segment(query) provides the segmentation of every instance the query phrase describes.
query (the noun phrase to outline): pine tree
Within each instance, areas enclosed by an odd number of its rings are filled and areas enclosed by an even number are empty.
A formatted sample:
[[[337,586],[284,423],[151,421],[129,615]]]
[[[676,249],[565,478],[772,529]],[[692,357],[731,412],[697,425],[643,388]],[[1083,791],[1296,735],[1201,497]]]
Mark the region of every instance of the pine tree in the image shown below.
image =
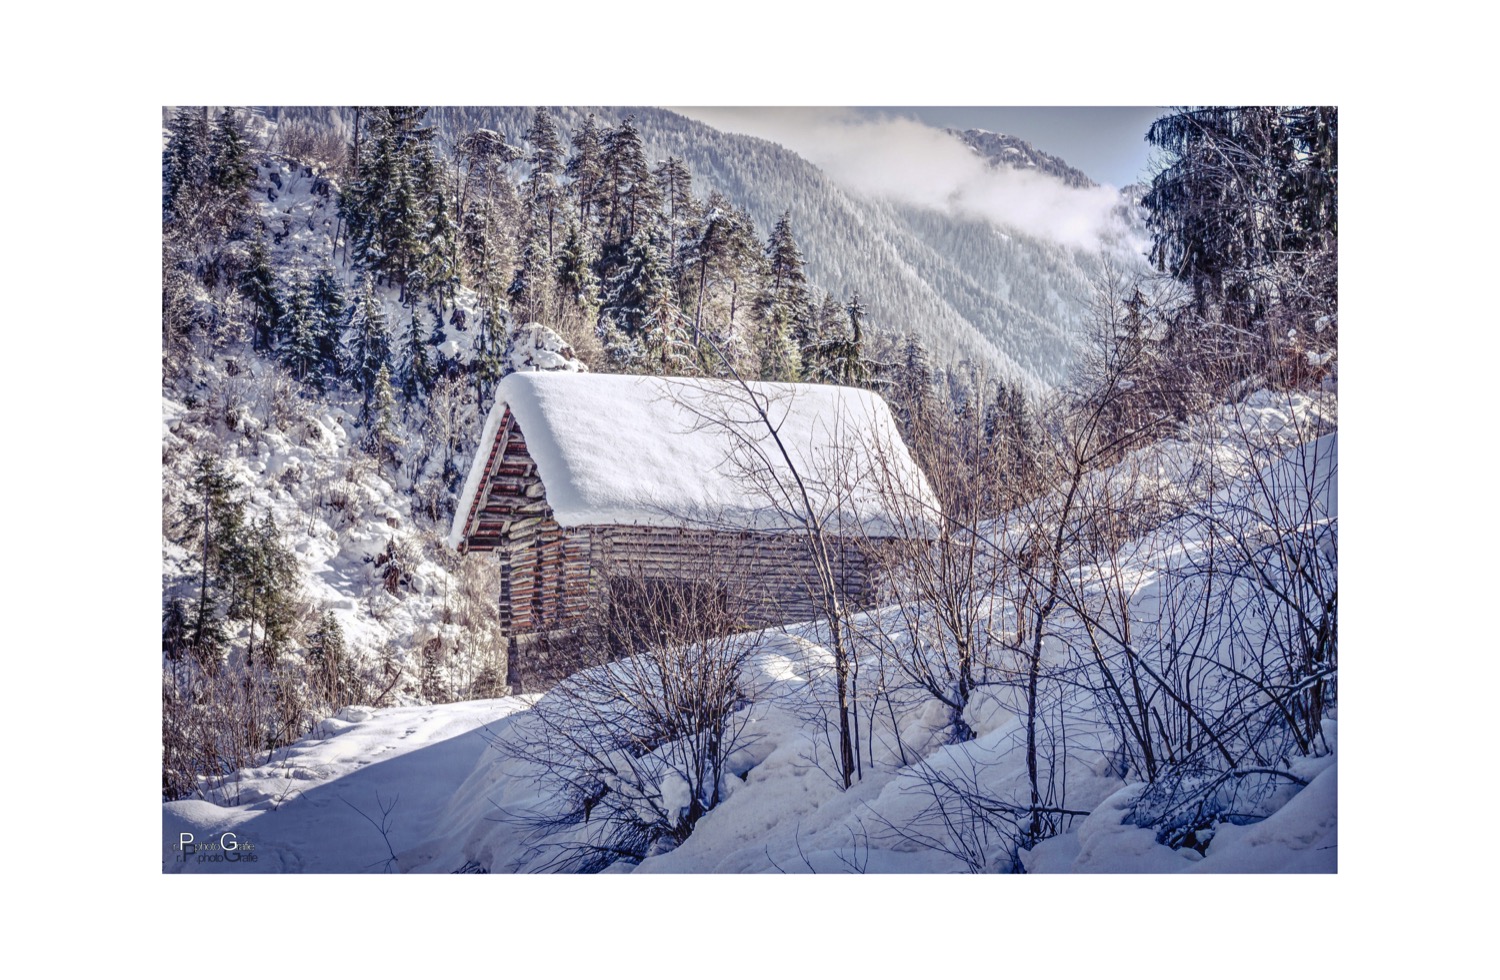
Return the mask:
[[[852,341],[856,348],[860,348],[863,343],[863,325],[867,312],[860,300],[858,292],[855,292],[846,306],[845,311],[849,321]]]
[[[504,289],[512,270],[510,237],[520,206],[516,189],[506,170],[507,165],[520,158],[520,151],[506,142],[499,132],[480,130],[470,134],[460,141],[458,151],[465,175],[459,197],[459,231],[463,261],[468,272],[468,281],[485,301]]]
[[[532,149],[529,158],[530,172],[522,187],[522,198],[527,210],[527,217],[544,249],[546,261],[550,263],[554,255],[559,210],[562,199],[562,192],[557,180],[563,169],[563,149],[555,127],[546,108],[541,106],[535,110],[532,125],[525,136]]]
[[[800,354],[803,380],[823,382],[833,380],[829,361],[832,351],[830,346],[842,338],[846,332],[843,306],[828,293],[823,291],[817,301],[809,304],[810,313],[807,326],[800,344]]]
[[[375,294],[371,280],[367,274],[363,281],[361,298],[351,307],[349,318],[352,342],[346,376],[363,397],[361,413],[362,419],[368,418],[377,378],[384,371],[389,379],[388,367],[391,353],[391,345],[383,305]]]
[[[1142,201],[1153,238],[1152,258],[1158,268],[1192,287],[1194,316],[1179,323],[1171,340],[1173,361],[1234,361],[1237,374],[1261,373],[1277,356],[1291,330],[1307,338],[1316,322],[1332,326],[1337,316],[1337,107],[1237,107],[1183,108],[1155,120],[1146,139],[1165,153],[1167,161]],[[1324,330],[1318,342],[1332,352],[1336,347],[1336,331]]]
[[[164,219],[176,217],[182,199],[202,193],[209,183],[209,128],[204,108],[184,106],[176,109],[168,127],[169,133],[167,146],[163,153],[163,209]]]
[[[751,341],[751,353],[757,366],[757,376],[763,381],[798,381],[802,379],[803,371],[799,349],[787,324],[778,318],[773,317],[758,324]]]
[[[581,233],[593,243],[597,238],[591,231],[603,206],[607,206],[604,189],[603,141],[604,135],[591,112],[572,139],[573,153],[566,166],[565,173],[570,182],[569,186]]]
[[[250,193],[255,181],[257,170],[251,158],[251,147],[233,111],[225,108],[218,116],[208,137],[206,167],[201,181],[186,198],[190,203],[181,208],[182,201],[174,198],[174,208],[184,214],[192,210],[192,224],[204,245],[211,245],[246,237],[252,208]]]
[[[424,646],[420,654],[419,683],[422,698],[429,703],[444,703],[450,700],[451,696],[444,677],[442,648],[439,643],[432,642]]]
[[[609,295],[603,307],[613,323],[639,348],[641,360],[637,367],[659,374],[681,374],[692,363],[691,348],[685,335],[685,321],[677,306],[665,257],[654,236],[640,236],[631,240],[622,268],[610,285]]]
[[[869,383],[872,369],[865,359],[863,347],[863,324],[865,311],[856,292],[835,319],[833,311],[838,309],[836,302],[830,307],[831,297],[825,296],[818,318],[820,339],[811,355],[804,351],[804,357],[812,367],[806,372],[809,379],[851,386],[862,386]]]
[[[799,345],[805,342],[810,316],[808,288],[801,251],[791,231],[790,212],[786,210],[779,219],[768,241],[766,249],[767,283],[758,304],[763,318],[777,317],[791,326]]]
[[[425,230],[425,246],[418,259],[418,272],[413,283],[418,292],[431,296],[437,303],[452,302],[460,281],[460,236],[452,202],[453,198],[448,170],[438,158],[433,138],[426,138],[417,145],[416,182],[422,197],[422,206],[427,218]]]
[[[543,107],[536,110],[527,138],[532,148],[529,158],[530,172],[522,186],[523,220],[518,262],[507,291],[513,313],[522,323],[548,319],[556,308],[554,293],[555,260],[559,221],[563,219],[565,198],[557,180],[563,168],[563,148],[547,109]]]
[[[692,341],[699,350],[700,364],[708,374],[724,373],[725,363],[738,367],[748,355],[741,313],[761,276],[764,258],[748,214],[732,205],[723,195],[716,191],[710,195],[697,237],[689,246],[683,259],[685,277],[693,282]]]
[[[389,368],[382,365],[374,381],[371,398],[367,402],[361,421],[366,431],[366,448],[381,462],[388,462],[394,459],[397,446],[396,428],[396,399]]]
[[[600,344],[607,362],[611,371],[619,373],[639,373],[648,359],[644,348],[637,338],[632,337],[618,327],[609,313],[601,313],[598,330]]]
[[[666,239],[668,263],[675,283],[680,281],[680,255],[691,240],[693,229],[701,218],[701,209],[691,194],[692,175],[680,159],[670,156],[653,171],[662,205],[663,222]],[[677,299],[680,306],[682,300],[680,292]]]
[[[845,308],[850,330],[849,339],[831,353],[829,360],[839,383],[847,385],[868,386],[871,382],[874,370],[866,357],[863,327],[866,311],[856,291]]]
[[[604,139],[602,160],[603,172],[602,192],[607,202],[608,209],[604,224],[603,257],[608,261],[613,253],[623,251],[631,240],[651,231],[660,216],[660,197],[645,156],[642,140],[634,125],[634,117],[627,117],[619,126],[608,131]]]
[[[402,393],[408,405],[429,394],[435,379],[427,342],[427,337],[418,311],[413,309],[402,352]]]
[[[258,350],[269,351],[272,347],[284,313],[284,305],[277,289],[268,251],[263,239],[257,238],[251,247],[248,265],[240,277],[239,290],[250,305],[253,334],[253,346]]]
[[[932,394],[933,378],[929,355],[925,347],[915,335],[907,334],[903,342],[893,380],[891,395],[892,407],[907,432],[927,419]]]
[[[576,220],[569,220],[562,245],[558,250],[555,275],[557,307],[554,319],[560,334],[581,333],[591,330],[597,322],[600,308],[599,283],[593,269],[593,256],[584,233]]]
[[[539,223],[529,223],[521,243],[519,260],[507,292],[510,307],[517,320],[523,323],[545,319],[554,306],[554,265],[548,256],[544,229]]]
[[[355,182],[341,199],[341,214],[347,225],[350,244],[356,261],[399,289],[401,302],[407,301],[409,288],[422,293],[431,286],[425,270],[434,246],[434,221],[440,217],[435,211],[446,208],[441,169],[434,149],[435,130],[420,124],[426,110],[416,107],[386,106],[368,110],[368,147],[360,155]]]
[[[248,630],[246,661],[248,666],[254,666],[258,651],[261,663],[273,669],[290,643],[296,621],[297,564],[294,555],[281,541],[279,528],[271,515],[267,514],[247,527],[245,547],[245,608]]]
[[[338,376],[340,369],[343,331],[348,324],[350,310],[344,297],[341,283],[333,270],[325,266],[315,274],[311,285],[310,306],[310,318],[317,348],[319,364],[315,374],[321,386],[327,378]]]
[[[162,651],[165,658],[170,662],[176,663],[184,659],[190,650],[190,615],[182,598],[175,597],[165,601],[162,624]]]
[[[808,291],[801,252],[792,234],[789,211],[783,213],[772,232],[765,251],[765,280],[755,303],[755,309],[759,322],[754,346],[760,363],[760,377],[764,380],[800,380],[802,374],[801,351],[807,345],[810,319]]]
[[[216,199],[217,226],[232,239],[239,237],[251,213],[251,189],[255,184],[255,164],[251,160],[251,146],[233,110],[222,110],[208,140],[208,186]]]
[[[492,391],[504,375],[505,369],[504,355],[509,332],[506,317],[496,302],[491,302],[483,311],[480,318],[478,335],[471,364],[471,372],[475,385],[476,402],[481,405],[487,404]]]
[[[318,697],[336,710],[348,703],[343,695],[341,680],[347,655],[342,628],[333,613],[325,610],[314,629],[308,636],[307,659],[310,670],[310,684]]]
[[[1010,478],[1010,482],[1017,486],[1027,486],[1039,455],[1037,451],[1040,434],[1034,419],[1034,414],[1020,388],[997,383],[993,400],[987,405],[982,416],[982,432],[992,451],[999,456],[1003,470]]]
[[[227,636],[220,608],[234,591],[235,557],[240,550],[244,529],[243,503],[234,495],[234,482],[224,471],[217,458],[210,453],[201,453],[195,459],[190,498],[184,508],[180,528],[183,533],[179,540],[194,558],[198,574],[198,598],[184,625],[190,648],[199,662],[211,666],[219,664],[227,645]]]
[[[293,269],[281,291],[286,297],[284,311],[280,323],[282,336],[280,354],[293,376],[314,386],[321,390],[323,385],[322,367],[323,361],[319,346],[319,327],[312,294],[305,273]]]
[[[256,167],[250,159],[250,145],[233,110],[226,108],[219,115],[210,140],[210,152],[209,181],[224,194],[247,193],[256,178]]]

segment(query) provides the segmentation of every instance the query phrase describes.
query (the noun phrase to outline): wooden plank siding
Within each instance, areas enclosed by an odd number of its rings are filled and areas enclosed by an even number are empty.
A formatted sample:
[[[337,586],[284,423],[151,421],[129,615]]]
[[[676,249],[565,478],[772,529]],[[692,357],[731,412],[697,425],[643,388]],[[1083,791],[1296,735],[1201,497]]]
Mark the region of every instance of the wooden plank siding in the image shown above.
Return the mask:
[[[499,551],[502,568],[500,610],[502,626],[511,637],[565,630],[583,621],[606,593],[611,577],[687,580],[722,587],[748,629],[814,618],[822,613],[808,543],[801,535],[634,525],[604,525],[564,528],[558,525],[520,428],[507,410],[488,457],[482,487],[471,506],[463,549],[476,552]],[[836,577],[849,602],[857,606],[874,602],[876,583],[874,561],[850,540],[836,540]]]

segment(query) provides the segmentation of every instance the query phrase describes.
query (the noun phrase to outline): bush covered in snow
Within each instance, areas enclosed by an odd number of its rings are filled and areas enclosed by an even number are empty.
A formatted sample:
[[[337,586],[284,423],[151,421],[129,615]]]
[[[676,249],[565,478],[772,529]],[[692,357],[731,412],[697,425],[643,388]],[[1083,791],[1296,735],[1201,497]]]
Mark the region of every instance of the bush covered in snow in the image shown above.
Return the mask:
[[[754,693],[747,668],[762,642],[757,634],[734,632],[739,616],[714,593],[686,582],[620,580],[575,639],[585,667],[552,688],[529,712],[527,722],[498,744],[504,753],[531,766],[548,802],[544,809],[508,814],[533,849],[538,866],[554,870],[598,871],[621,861],[639,861],[677,846],[734,787],[736,762],[742,762],[748,713]]]

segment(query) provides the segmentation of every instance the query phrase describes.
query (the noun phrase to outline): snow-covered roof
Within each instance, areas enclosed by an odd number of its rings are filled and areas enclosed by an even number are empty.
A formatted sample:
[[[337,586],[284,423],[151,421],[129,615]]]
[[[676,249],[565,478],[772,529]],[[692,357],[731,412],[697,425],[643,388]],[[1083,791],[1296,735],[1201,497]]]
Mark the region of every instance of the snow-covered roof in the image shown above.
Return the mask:
[[[806,511],[791,469],[803,478],[812,512],[832,534],[860,529],[875,537],[907,532],[936,515],[938,506],[925,478],[905,448],[887,404],[876,394],[860,389],[823,385],[749,382],[747,387],[725,380],[520,371],[501,381],[456,512],[448,543],[456,549],[465,538],[473,502],[488,477],[489,458],[508,407],[521,431],[559,525],[566,527],[624,524],[793,531]],[[790,468],[765,421],[760,418],[751,399],[763,406],[791,463]]]

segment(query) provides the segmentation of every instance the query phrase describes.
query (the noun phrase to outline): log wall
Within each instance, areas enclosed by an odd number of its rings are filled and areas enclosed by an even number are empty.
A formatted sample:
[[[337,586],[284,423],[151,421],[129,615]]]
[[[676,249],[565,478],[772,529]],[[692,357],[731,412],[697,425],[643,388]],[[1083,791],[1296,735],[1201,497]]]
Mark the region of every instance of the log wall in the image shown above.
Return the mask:
[[[799,535],[618,525],[562,528],[556,522],[523,434],[507,411],[487,462],[487,483],[475,497],[469,517],[466,551],[499,551],[503,570],[500,601],[502,626],[512,636],[565,629],[582,621],[604,594],[609,578],[686,580],[721,586],[746,627],[760,627],[814,618],[821,614],[814,569],[807,541]],[[836,541],[836,578],[848,601],[857,606],[873,603],[876,576],[872,561],[850,541]]]

